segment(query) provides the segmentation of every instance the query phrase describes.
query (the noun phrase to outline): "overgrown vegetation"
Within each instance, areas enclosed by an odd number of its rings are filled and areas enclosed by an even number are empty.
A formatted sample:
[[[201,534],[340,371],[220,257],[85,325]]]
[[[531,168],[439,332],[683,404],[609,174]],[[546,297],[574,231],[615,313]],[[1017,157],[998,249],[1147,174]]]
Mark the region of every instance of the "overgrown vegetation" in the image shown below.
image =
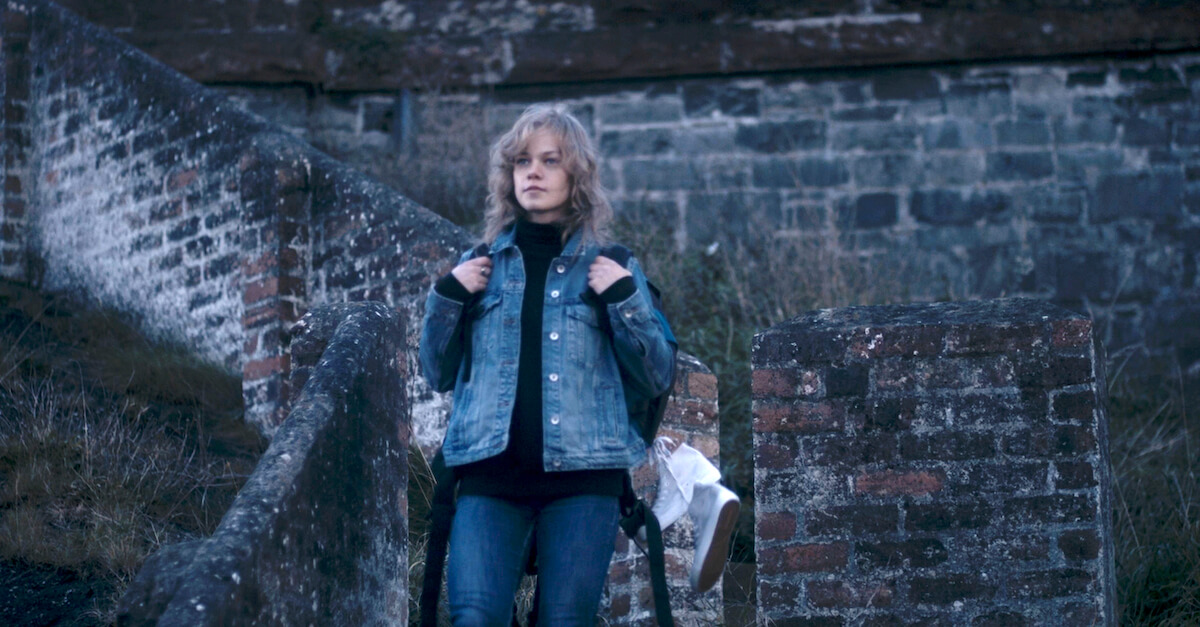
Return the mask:
[[[266,445],[256,432],[241,422],[241,381],[192,358],[183,348],[155,346],[111,314],[79,308],[60,298],[44,297],[7,283],[0,285],[0,458],[0,560],[10,563],[60,568],[87,580],[102,580],[111,594],[94,599],[90,614],[104,624],[114,619],[115,603],[146,557],[163,545],[212,533]]]
[[[1200,434],[1191,424],[1186,398],[1197,398],[1185,389],[1184,379],[1175,367],[1160,377],[1119,376],[1110,387],[1110,452],[1113,475],[1115,548],[1120,625],[1200,625],[1200,479],[1196,457],[1200,452]],[[1128,352],[1110,359],[1110,372],[1119,371]]]

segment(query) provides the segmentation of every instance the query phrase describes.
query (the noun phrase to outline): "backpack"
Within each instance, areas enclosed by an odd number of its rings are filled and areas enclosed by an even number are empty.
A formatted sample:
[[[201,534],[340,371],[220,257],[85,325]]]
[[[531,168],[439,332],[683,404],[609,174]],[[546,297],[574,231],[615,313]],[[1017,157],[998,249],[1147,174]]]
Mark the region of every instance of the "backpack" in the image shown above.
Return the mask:
[[[445,465],[443,454],[439,449],[431,465],[436,484],[431,502],[428,539],[419,610],[421,627],[435,627],[437,623],[437,608],[450,532],[454,514],[457,479],[453,469]],[[627,471],[624,478],[623,492],[619,500],[621,515],[619,525],[632,541],[640,528],[645,525],[648,551],[634,542],[648,557],[657,623],[661,627],[674,627],[665,577],[665,561],[660,526],[649,505],[639,498],[633,488],[631,474]],[[623,382],[627,409],[630,420],[647,446],[652,446],[675,385],[676,372],[673,367],[671,383],[663,393],[654,397],[645,397]],[[647,281],[654,311],[672,348],[672,365],[677,354],[677,342],[661,309],[661,294],[657,287]],[[580,298],[596,308],[602,329],[611,336],[612,329],[606,305],[590,287]],[[612,244],[601,249],[600,253],[625,267],[632,256],[630,249],[618,244]],[[465,322],[460,328],[464,345],[464,382],[470,379],[471,355],[470,322]],[[528,618],[529,627],[536,625],[539,590],[535,589],[533,608]],[[526,566],[527,574],[536,574],[536,550],[532,550]],[[484,242],[473,249],[471,258],[489,254],[490,249]],[[514,606],[513,626],[519,625]]]

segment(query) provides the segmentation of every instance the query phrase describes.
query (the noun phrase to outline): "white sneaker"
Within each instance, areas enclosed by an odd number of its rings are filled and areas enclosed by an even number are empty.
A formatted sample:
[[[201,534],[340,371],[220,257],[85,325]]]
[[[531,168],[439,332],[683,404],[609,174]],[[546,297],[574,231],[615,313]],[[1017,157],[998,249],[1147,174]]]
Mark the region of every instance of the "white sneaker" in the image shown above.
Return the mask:
[[[740,500],[733,492],[716,482],[697,483],[688,511],[693,520],[696,549],[690,575],[690,586],[697,592],[705,592],[713,586],[722,573],[728,554],[731,535],[736,525],[740,508]]]
[[[714,483],[720,480],[720,472],[703,454],[686,444],[681,444],[672,452],[670,448],[675,442],[667,437],[660,437],[655,440],[651,457],[654,464],[657,468],[659,479],[655,501],[651,508],[653,513],[659,521],[660,528],[664,530],[688,512],[696,485],[703,483]],[[645,542],[645,527],[638,531],[638,539]]]

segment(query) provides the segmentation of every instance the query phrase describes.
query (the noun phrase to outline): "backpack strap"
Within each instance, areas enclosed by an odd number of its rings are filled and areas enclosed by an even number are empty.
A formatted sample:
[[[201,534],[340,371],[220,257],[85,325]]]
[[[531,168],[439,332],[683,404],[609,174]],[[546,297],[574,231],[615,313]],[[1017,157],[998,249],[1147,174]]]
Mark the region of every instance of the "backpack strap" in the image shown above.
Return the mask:
[[[645,526],[649,551],[643,550],[649,562],[657,625],[661,627],[674,627],[665,575],[665,560],[661,529],[658,519],[644,501],[639,498],[633,488],[631,473],[625,472],[623,492],[620,498],[621,514],[620,526],[636,545],[636,538],[639,527]]]
[[[455,493],[457,485],[457,477],[453,469],[446,466],[442,453],[440,449],[431,463],[431,468],[435,481],[435,485],[431,503],[428,541],[426,550],[425,567],[420,596],[420,627],[437,627],[437,609],[451,528],[455,511]]]
[[[472,361],[472,321],[466,319],[466,314],[469,310],[469,306],[479,297],[476,293],[463,305],[463,315],[460,327],[460,340],[463,344],[463,382],[470,381]],[[489,255],[491,247],[485,242],[474,247],[468,260]]]

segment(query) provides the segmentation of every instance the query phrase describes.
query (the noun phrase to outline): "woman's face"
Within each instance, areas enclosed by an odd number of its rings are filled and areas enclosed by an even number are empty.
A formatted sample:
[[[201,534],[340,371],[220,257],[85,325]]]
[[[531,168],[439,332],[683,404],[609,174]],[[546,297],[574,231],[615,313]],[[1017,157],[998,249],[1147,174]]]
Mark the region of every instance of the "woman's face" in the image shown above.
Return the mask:
[[[563,156],[558,136],[545,129],[534,132],[530,137],[525,149],[515,157],[513,168],[514,191],[519,204],[528,213],[527,218],[530,222],[541,224],[555,223],[565,217],[570,193],[570,178],[563,164]]]

